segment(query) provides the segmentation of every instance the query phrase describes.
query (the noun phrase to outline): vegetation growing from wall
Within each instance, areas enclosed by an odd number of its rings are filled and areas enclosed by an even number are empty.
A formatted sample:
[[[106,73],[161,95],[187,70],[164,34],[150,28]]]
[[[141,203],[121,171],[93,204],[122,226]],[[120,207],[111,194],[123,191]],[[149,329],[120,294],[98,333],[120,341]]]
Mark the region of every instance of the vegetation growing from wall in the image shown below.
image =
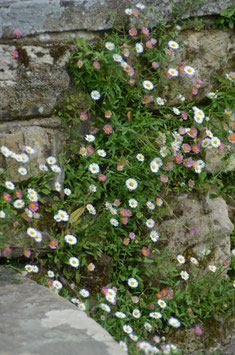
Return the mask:
[[[57,114],[61,119],[67,135],[61,157],[49,157],[40,168],[42,174],[25,183],[15,184],[8,180],[7,170],[1,172],[1,192],[0,211],[2,236],[8,237],[9,228],[19,227],[32,243],[25,251],[25,257],[30,259],[24,270],[52,290],[67,298],[105,327],[131,355],[140,352],[157,353],[159,348],[166,353],[180,352],[170,339],[172,334],[180,328],[194,327],[196,334],[201,335],[201,326],[206,319],[219,319],[221,315],[228,318],[232,313],[232,294],[234,283],[232,277],[235,249],[231,255],[232,260],[221,260],[214,262],[215,248],[213,231],[207,236],[205,249],[198,253],[192,250],[183,253],[181,245],[176,245],[174,251],[168,249],[165,235],[159,232],[159,226],[172,214],[177,221],[177,215],[173,213],[175,200],[173,196],[187,193],[190,199],[197,194],[204,196],[209,192],[211,199],[233,192],[233,172],[224,173],[235,143],[235,133],[230,130],[229,124],[234,108],[234,73],[228,73],[223,77],[218,77],[218,86],[214,92],[209,93],[202,103],[185,102],[184,92],[176,93],[178,104],[173,107],[169,105],[161,87],[170,80],[175,82],[180,76],[196,78],[191,95],[195,95],[203,85],[203,78],[197,78],[195,70],[187,62],[176,68],[171,65],[174,54],[182,44],[175,41],[181,29],[165,24],[158,24],[157,29],[149,25],[145,16],[146,9],[140,5],[134,10],[126,9],[125,14],[132,17],[132,28],[117,28],[96,44],[91,44],[79,38],[75,40],[78,52],[71,57],[69,70],[77,88]],[[19,161],[19,174],[27,174],[27,163],[34,151],[33,147],[23,146],[21,155],[1,146],[3,156]],[[210,148],[218,152],[228,151],[223,157],[224,164],[218,174],[209,174],[205,168],[205,155]],[[58,180],[52,190],[48,183],[62,168],[65,173],[64,187]],[[191,237],[195,237],[197,226],[182,225]],[[6,247],[6,239],[2,238],[3,256],[10,255],[10,247]],[[44,238],[44,229],[49,229],[49,241]]]

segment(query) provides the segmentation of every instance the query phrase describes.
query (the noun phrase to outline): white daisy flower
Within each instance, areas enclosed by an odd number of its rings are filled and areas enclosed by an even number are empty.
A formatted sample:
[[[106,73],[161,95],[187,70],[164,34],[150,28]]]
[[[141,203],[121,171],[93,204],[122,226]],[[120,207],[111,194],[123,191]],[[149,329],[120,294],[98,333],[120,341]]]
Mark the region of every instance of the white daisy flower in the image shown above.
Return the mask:
[[[90,185],[89,187],[89,191],[93,193],[94,193],[98,190],[97,189],[95,185]]]
[[[138,202],[134,199],[129,199],[129,206],[132,208],[136,208],[138,206]]]
[[[184,264],[185,263],[185,259],[184,256],[180,255],[179,256],[178,254],[177,259],[180,264]]]
[[[193,257],[191,257],[190,260],[193,264],[197,265],[198,263],[197,259]]]
[[[55,275],[53,271],[51,270],[50,269],[47,273],[47,274],[49,278],[53,278]]]
[[[173,110],[173,111],[176,115],[180,115],[181,111],[180,113],[180,110],[174,107]]]
[[[13,206],[18,209],[20,209],[24,207],[25,205],[24,201],[22,199],[18,199],[14,201]]]
[[[135,278],[132,278],[128,279],[128,285],[133,288],[139,287],[138,286],[138,282]]]
[[[0,218],[5,218],[6,214],[5,213],[3,210],[0,210]]]
[[[218,137],[214,137],[211,139],[211,143],[213,147],[219,147],[221,143],[219,138]]]
[[[138,341],[138,336],[133,334],[129,334],[129,337],[134,341]]]
[[[151,160],[150,167],[150,168],[153,173],[157,173],[159,169],[159,165],[156,163],[155,158],[152,162]]]
[[[58,290],[60,290],[63,286],[61,282],[57,280],[54,280],[53,283],[53,287],[57,289]]]
[[[10,190],[14,190],[15,189],[15,185],[10,181],[6,181],[5,184],[6,187]]]
[[[99,100],[101,96],[99,92],[100,91],[94,90],[90,93],[91,98],[95,100],[95,101]]]
[[[77,242],[77,238],[74,236],[70,234],[67,234],[64,238],[67,243],[71,245],[75,245]]]
[[[123,325],[123,329],[125,333],[130,334],[134,331],[133,330],[131,326],[129,325],[125,325],[127,324]]]
[[[159,238],[159,236],[157,232],[153,230],[152,232],[151,230],[150,237],[153,242],[157,242]]]
[[[55,182],[55,190],[59,192],[61,191],[61,184],[59,182]]]
[[[75,257],[71,257],[69,260],[69,264],[73,267],[77,268],[80,264],[79,259]]]
[[[81,302],[78,304],[78,308],[82,311],[86,311],[86,307],[85,303]]]
[[[177,70],[173,68],[169,68],[168,70],[168,74],[172,76],[172,77],[176,77],[180,74],[178,74],[178,70]]]
[[[87,156],[87,149],[85,147],[81,147],[79,151],[79,154],[83,156]]]
[[[52,156],[51,156],[46,159],[46,160],[49,165],[54,165],[56,162],[56,158]]]
[[[127,352],[128,352],[128,348],[126,343],[123,341],[119,341],[119,344],[122,349]]]
[[[59,166],[55,165],[51,165],[51,170],[56,173],[60,173],[61,172],[61,168]]]
[[[111,42],[106,42],[105,45],[106,49],[110,50],[111,52],[115,47],[115,45]]]
[[[147,219],[146,224],[147,227],[149,228],[153,228],[155,224],[154,220],[152,219]]]
[[[95,140],[95,136],[90,134],[91,135],[87,134],[85,137],[85,140],[89,142],[93,142]]]
[[[216,267],[215,265],[209,265],[208,267],[210,271],[215,272],[217,268]]]
[[[126,318],[126,314],[122,312],[119,311],[115,313],[115,315],[116,317],[121,319]]]
[[[122,61],[122,59],[121,55],[117,54],[115,54],[113,55],[113,59],[115,62],[119,62],[118,63]]]
[[[141,313],[139,309],[134,309],[132,313],[133,317],[138,319],[139,318],[141,317]]]
[[[21,156],[21,161],[22,163],[26,163],[30,160],[29,159],[28,155],[23,153],[24,154],[19,155]]]
[[[167,155],[167,147],[163,146],[163,148],[162,146],[160,150],[160,154],[162,157],[166,157]]]
[[[175,50],[179,48],[179,44],[177,42],[173,41],[169,41],[168,44],[169,47]]]
[[[30,273],[31,272],[33,271],[33,266],[28,264],[28,265],[25,266],[26,271]]]
[[[109,313],[111,310],[110,306],[104,303],[101,303],[100,305],[102,309],[103,310]]]
[[[98,164],[94,163],[93,163],[89,165],[89,169],[92,174],[96,174],[100,172],[100,169]]]
[[[130,179],[126,180],[126,185],[129,190],[135,190],[138,186],[138,184],[136,180],[132,178],[128,178]]]
[[[175,328],[181,327],[180,326],[181,324],[179,320],[173,317],[171,317],[168,322],[169,324],[170,325]]]
[[[107,153],[103,150],[97,150],[98,155],[101,157],[106,157]]]
[[[37,234],[37,230],[33,228],[29,227],[27,230],[27,234],[31,237],[35,238],[36,234]]]
[[[140,43],[136,43],[135,47],[136,51],[138,54],[142,53],[144,49],[143,50],[143,45]]]
[[[158,304],[162,309],[166,307],[167,305],[165,301],[161,299],[159,299],[158,302]]]
[[[6,157],[9,157],[11,152],[6,146],[2,146],[1,149],[2,154]]]
[[[81,289],[79,292],[80,295],[85,298],[89,297],[90,294],[88,290],[84,289]]]
[[[165,104],[164,100],[160,97],[157,97],[156,99],[156,103],[161,106]]]
[[[111,225],[115,226],[115,227],[119,225],[119,223],[116,219],[112,218],[110,220]]]
[[[151,81],[148,80],[144,80],[146,81],[143,81],[143,87],[147,90],[152,90],[154,87]]]
[[[128,16],[132,15],[132,9],[128,8],[124,10],[125,12]]]
[[[35,237],[34,238],[36,242],[41,242],[42,240],[42,233],[38,231],[37,230]]]
[[[138,3],[137,2],[136,7],[142,10],[145,9],[145,5],[141,4],[142,3]]]
[[[32,268],[32,272],[37,273],[38,273],[39,270],[37,266],[36,265],[32,265],[33,269]]]
[[[44,171],[48,171],[48,167],[44,164],[40,164],[39,166],[39,170]]]
[[[182,279],[187,280],[189,279],[189,273],[188,275],[187,271],[181,271],[181,273],[180,274]]]
[[[195,73],[195,69],[189,66],[185,66],[184,68],[184,72],[190,76],[193,76]]]
[[[158,319],[162,318],[162,314],[159,312],[151,312],[149,315],[150,317],[154,319]]]
[[[26,146],[25,149],[25,151],[29,154],[34,154],[35,152],[35,150],[31,147],[30,146]]]
[[[71,190],[67,188],[64,189],[64,194],[68,196],[71,195]]]
[[[207,94],[207,97],[212,99],[216,99],[217,97],[216,93],[212,92],[211,92]]]
[[[141,162],[143,162],[145,158],[142,154],[141,155],[140,153],[136,155],[137,160]]]
[[[69,216],[66,211],[62,210],[59,210],[58,213],[59,218],[60,217],[62,221],[66,221],[65,222],[69,220]]]
[[[155,205],[150,201],[147,201],[146,206],[147,204],[147,206],[150,210],[154,210],[155,209]]]

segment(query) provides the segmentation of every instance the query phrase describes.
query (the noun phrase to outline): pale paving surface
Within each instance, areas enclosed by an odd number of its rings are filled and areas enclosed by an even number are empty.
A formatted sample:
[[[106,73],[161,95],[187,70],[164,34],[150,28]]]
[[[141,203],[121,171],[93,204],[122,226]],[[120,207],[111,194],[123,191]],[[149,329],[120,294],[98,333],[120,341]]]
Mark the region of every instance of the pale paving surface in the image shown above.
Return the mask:
[[[91,355],[122,355],[126,354],[114,340],[109,333],[89,317],[84,312],[80,311],[71,303],[65,299],[55,294],[45,287],[37,284],[29,279],[22,276],[18,276],[11,271],[0,266],[0,313],[1,317],[0,324],[0,355]]]

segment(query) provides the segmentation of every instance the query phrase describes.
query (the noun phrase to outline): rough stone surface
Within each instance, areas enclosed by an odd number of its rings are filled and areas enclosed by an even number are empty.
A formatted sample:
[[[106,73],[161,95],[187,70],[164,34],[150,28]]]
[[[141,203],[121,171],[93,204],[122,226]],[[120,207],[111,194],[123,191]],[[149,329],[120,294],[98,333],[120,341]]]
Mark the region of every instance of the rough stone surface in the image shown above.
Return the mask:
[[[221,75],[229,72],[235,69],[234,65],[235,51],[235,44],[234,33],[230,31],[225,32],[221,30],[212,30],[214,29],[205,30],[201,29],[200,31],[190,30],[182,31],[177,41],[182,44],[176,54],[173,61],[171,62],[170,67],[175,68],[182,64],[192,66],[195,70],[195,74],[191,77],[185,74],[175,78],[172,78],[163,89],[163,95],[166,95],[168,99],[168,103],[174,104],[180,101],[176,99],[177,94],[179,93],[185,96],[187,101],[200,100],[216,88],[217,84],[214,74]],[[199,89],[197,95],[192,95],[192,87],[196,85],[196,79],[198,78],[203,81],[204,85]]]
[[[118,20],[122,16],[124,9],[128,7],[134,7],[137,1],[122,0],[118,1],[108,0],[39,0],[0,0],[0,38],[11,37],[14,29],[20,30],[25,36],[29,35],[80,30],[98,31],[112,28],[113,24],[113,17],[111,14],[113,10]],[[182,14],[186,17],[193,15],[202,16],[213,14],[217,14],[228,7],[233,2],[230,0],[210,0],[206,1],[202,1],[200,5],[196,6],[192,2],[186,15]],[[173,4],[173,0],[167,0],[159,1],[147,0],[143,3],[148,7],[150,7],[159,14],[166,18],[171,17]],[[177,0],[175,4],[177,8],[182,9],[182,0]]]
[[[1,346],[0,351],[1,355],[66,355],[70,354],[77,355],[110,355],[122,355],[126,354],[112,338],[110,334],[93,320],[88,317],[84,312],[78,310],[75,305],[63,298],[55,294],[45,287],[41,286],[26,278],[18,276],[8,269],[0,268],[0,305],[1,309],[0,342]]]
[[[161,235],[167,238],[167,246],[174,255],[181,253],[187,253],[191,256],[196,256],[201,257],[203,249],[210,248],[211,253],[208,257],[208,262],[218,263],[230,258],[230,235],[234,227],[228,216],[228,208],[223,198],[219,197],[212,199],[208,196],[186,195],[179,195],[174,201],[173,213],[168,215],[167,220],[160,224],[158,229]],[[196,230],[193,236],[190,236],[189,231],[191,227],[196,227]]]
[[[65,65],[68,57],[69,51],[66,49],[56,49],[60,53],[56,56],[56,52],[54,47],[44,48],[43,47],[18,45],[14,46],[4,45],[0,45],[0,121],[6,121],[15,119],[21,117],[27,117],[48,116],[56,106],[66,96],[69,85],[69,77],[66,71]],[[17,50],[19,54],[19,58],[13,58],[11,54],[13,50]]]
[[[226,156],[230,151],[227,146],[227,148],[225,148],[224,152],[219,152],[218,149],[210,149],[206,151],[205,162],[206,164],[205,168],[208,172],[213,173],[218,173],[219,171],[226,172],[233,171],[235,168],[235,155],[233,152],[229,157],[229,158],[223,161],[222,159],[226,157]]]
[[[40,120],[18,121],[13,121],[6,123],[0,124],[0,146],[5,146],[9,149],[17,154],[23,153],[21,147],[25,145],[31,146],[35,150],[35,154],[29,155],[29,162],[24,164],[18,162],[14,159],[9,157],[7,158],[0,154],[0,168],[6,169],[8,179],[14,182],[18,182],[27,180],[31,177],[42,173],[39,169],[39,164],[46,164],[46,158],[50,156],[58,156],[58,154],[61,150],[61,146],[63,139],[63,131],[60,126],[60,118],[48,117]],[[54,183],[56,181],[63,182],[63,172],[59,173],[55,173]],[[20,175],[17,169],[21,166],[25,167],[28,171],[28,175]]]

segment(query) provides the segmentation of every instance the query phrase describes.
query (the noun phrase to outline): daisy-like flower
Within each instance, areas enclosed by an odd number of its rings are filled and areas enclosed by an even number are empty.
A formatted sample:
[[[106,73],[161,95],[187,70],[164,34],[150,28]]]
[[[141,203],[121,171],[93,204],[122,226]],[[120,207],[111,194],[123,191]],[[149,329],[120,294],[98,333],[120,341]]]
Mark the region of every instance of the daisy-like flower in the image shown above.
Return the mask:
[[[161,198],[157,198],[156,201],[157,206],[161,207],[163,203],[163,200]]]
[[[209,92],[207,95],[207,97],[212,99],[216,99],[217,97],[216,93],[212,92]]]
[[[101,96],[99,92],[100,91],[94,90],[90,93],[91,98],[96,101],[100,99]]]
[[[139,318],[141,317],[141,313],[139,309],[134,309],[132,313],[133,317],[138,319]]]
[[[39,170],[44,171],[48,171],[49,170],[48,167],[44,164],[40,164],[39,166]]]
[[[141,162],[143,162],[145,158],[142,154],[141,155],[140,153],[136,155],[137,160]]]
[[[115,45],[111,42],[106,42],[105,45],[106,49],[110,50],[111,52],[115,47]]]
[[[197,259],[193,257],[191,257],[190,260],[193,264],[197,265],[198,263]]]
[[[122,312],[119,311],[115,313],[115,315],[116,317],[121,319],[126,318],[126,314]]]
[[[144,49],[143,50],[143,45],[140,43],[136,43],[135,48],[135,49],[138,54],[142,53]]]
[[[184,256],[180,255],[179,256],[178,254],[177,259],[180,264],[184,264],[185,263],[185,259]]]
[[[89,187],[89,191],[93,193],[94,193],[98,190],[97,189],[95,185],[90,185]]]
[[[104,124],[103,131],[106,132],[104,133],[108,135],[112,134],[113,130],[112,126],[108,124],[106,124],[105,126]]]
[[[79,258],[73,257],[72,256],[69,260],[69,264],[74,267],[77,268],[78,267],[80,263],[78,259]]]
[[[219,138],[217,137],[213,137],[211,140],[211,142],[212,146],[217,148],[218,147],[219,147],[221,143]]]
[[[61,282],[57,280],[54,280],[53,283],[53,287],[57,289],[58,290],[60,290],[63,286]]]
[[[93,142],[95,140],[95,136],[90,134],[89,136],[88,133],[85,137],[85,140],[89,142]]]
[[[46,159],[46,160],[49,165],[54,165],[56,162],[56,158],[52,156],[51,156]]]
[[[59,166],[55,165],[51,165],[51,170],[56,173],[60,173],[61,172],[61,168]]]
[[[36,234],[37,234],[37,230],[33,228],[29,227],[27,230],[27,234],[31,237],[35,238]]]
[[[162,174],[160,176],[160,181],[164,183],[167,183],[168,181],[168,177],[166,175]]]
[[[89,213],[95,215],[96,214],[96,210],[92,204],[87,204],[86,207]]]
[[[67,234],[64,238],[67,243],[71,245],[75,245],[77,242],[77,238],[74,236],[70,234]]]
[[[6,157],[9,157],[11,152],[6,146],[2,146],[1,149],[2,154]]]
[[[20,161],[23,163],[27,163],[29,160],[29,158],[27,154],[21,154],[20,157]]]
[[[125,342],[120,340],[119,343],[120,347],[125,351],[128,352],[128,348],[126,343]]]
[[[115,226],[115,227],[119,225],[119,224],[118,220],[117,220],[113,218],[111,218],[110,221],[111,225]]]
[[[67,188],[64,189],[64,194],[68,196],[71,195],[71,190]]]
[[[66,221],[64,222],[68,221],[69,217],[69,216],[66,211],[62,210],[60,210],[59,209],[58,214],[62,221]]]
[[[101,303],[100,306],[102,309],[103,310],[108,313],[110,313],[111,309],[110,306],[104,303]]]
[[[39,269],[36,265],[32,265],[32,272],[37,273],[38,273]]]
[[[6,214],[5,213],[3,210],[0,210],[0,218],[5,218]]]
[[[35,152],[35,151],[32,147],[28,146],[25,146],[25,151],[29,154],[34,154]]]
[[[139,297],[137,296],[132,296],[132,302],[136,304],[139,302]]]
[[[79,69],[83,66],[84,62],[82,60],[78,60],[77,65],[79,68]]]
[[[162,309],[166,307],[167,305],[165,301],[161,299],[159,299],[158,302],[158,304]]]
[[[181,111],[180,113],[180,110],[174,107],[173,110],[173,111],[176,115],[180,115]]]
[[[179,320],[173,317],[171,317],[168,322],[169,324],[170,325],[175,328],[181,327],[180,326],[181,324]]]
[[[145,5],[141,4],[142,3],[138,3],[137,2],[136,7],[142,10],[145,9]]]
[[[155,224],[154,220],[152,219],[147,219],[146,224],[147,227],[149,228],[153,228]]]
[[[95,267],[96,266],[92,263],[91,262],[88,266],[88,271],[92,271],[90,272],[94,271]]]
[[[100,169],[98,164],[94,163],[93,163],[89,165],[89,169],[92,174],[96,174],[100,172]]]
[[[84,289],[81,289],[79,292],[80,295],[85,298],[89,297],[90,294],[88,290]]]
[[[181,273],[180,274],[182,279],[187,280],[189,279],[189,274],[185,271],[181,271]]]
[[[157,97],[156,99],[156,103],[161,106],[165,104],[164,100],[160,97]]]
[[[129,336],[133,341],[137,341],[138,340],[138,336],[133,334],[129,334]]]
[[[158,319],[162,318],[162,314],[159,312],[151,312],[149,315],[150,317],[154,319]]]
[[[81,147],[79,151],[79,154],[82,156],[87,156],[87,149],[85,147]]]
[[[167,155],[167,148],[168,147],[164,146],[163,147],[162,146],[160,150],[160,154],[162,157],[166,157]]]
[[[135,190],[138,186],[138,184],[136,180],[132,178],[128,178],[130,179],[126,180],[126,185],[129,190]]]
[[[154,210],[155,209],[155,205],[150,201],[147,201],[146,206],[147,204],[147,206],[150,210]]]
[[[55,275],[53,271],[51,270],[50,269],[47,273],[47,274],[49,278],[53,278]]]
[[[169,47],[175,50],[179,48],[179,46],[177,42],[173,41],[169,41],[168,44]]]
[[[25,205],[24,201],[22,199],[18,199],[14,201],[13,206],[18,209],[20,209],[24,207]]]
[[[6,181],[5,184],[6,187],[10,190],[14,190],[15,189],[15,185],[10,181]]]
[[[152,90],[154,87],[151,81],[148,80],[144,80],[146,81],[143,81],[143,87],[147,90]]]
[[[157,242],[159,238],[159,236],[157,232],[153,230],[152,232],[151,230],[150,237],[153,242]]]
[[[138,206],[138,202],[134,199],[130,199],[129,202],[129,206],[132,208],[136,208]]]
[[[208,267],[210,271],[215,272],[217,268],[216,267],[215,265],[209,265]]]
[[[128,285],[133,288],[139,287],[138,286],[138,282],[135,278],[132,278],[128,279]]]
[[[98,155],[101,157],[106,157],[107,153],[103,150],[99,149],[100,150],[97,150]]]
[[[123,324],[123,329],[125,333],[130,334],[134,331],[133,330],[131,326],[126,324],[124,326]]]
[[[29,265],[25,265],[25,267],[26,271],[30,273],[31,272],[33,271],[33,266],[28,264]]]
[[[193,76],[195,72],[194,68],[193,68],[190,66],[185,66],[184,69],[184,71],[187,75],[192,76]]]
[[[128,16],[132,15],[132,12],[133,10],[129,8],[128,8],[124,10],[125,12]]]
[[[157,173],[159,169],[159,165],[157,164],[155,158],[152,162],[151,160],[150,167],[150,168],[153,173]]]
[[[61,184],[59,182],[55,182],[55,190],[59,192],[61,191]]]
[[[177,77],[179,75],[177,70],[173,68],[169,68],[167,72],[170,74],[168,75],[171,75],[173,77]]]
[[[35,237],[34,238],[36,242],[41,242],[42,240],[42,233],[38,231],[37,230]]]
[[[81,311],[86,311],[86,307],[85,303],[81,302],[79,302],[78,307]]]

